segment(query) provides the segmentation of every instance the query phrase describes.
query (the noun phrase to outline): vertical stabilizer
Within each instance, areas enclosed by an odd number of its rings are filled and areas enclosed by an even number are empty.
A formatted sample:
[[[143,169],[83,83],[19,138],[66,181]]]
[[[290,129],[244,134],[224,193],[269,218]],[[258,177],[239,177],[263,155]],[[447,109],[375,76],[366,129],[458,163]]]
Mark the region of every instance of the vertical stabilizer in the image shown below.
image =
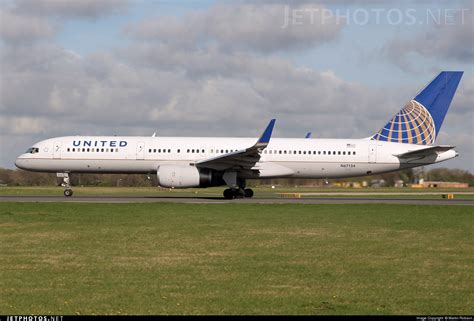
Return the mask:
[[[431,82],[381,129],[371,138],[374,140],[403,143],[426,145],[432,145],[437,137],[444,119],[452,100],[463,73],[460,71],[443,71]]]

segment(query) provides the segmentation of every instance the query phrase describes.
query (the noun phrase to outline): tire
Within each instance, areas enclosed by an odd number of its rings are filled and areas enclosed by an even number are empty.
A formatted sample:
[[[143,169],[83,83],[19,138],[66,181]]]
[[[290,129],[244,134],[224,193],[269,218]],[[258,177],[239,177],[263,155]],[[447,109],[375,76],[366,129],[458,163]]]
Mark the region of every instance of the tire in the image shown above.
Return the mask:
[[[64,190],[64,196],[67,197],[71,197],[73,195],[73,191],[71,189],[68,189]]]
[[[230,189],[226,189],[225,191],[224,189],[223,195],[225,199],[234,199],[235,195],[233,191]]]
[[[254,194],[253,190],[251,189],[245,189],[244,192],[245,197],[248,198],[252,198]]]

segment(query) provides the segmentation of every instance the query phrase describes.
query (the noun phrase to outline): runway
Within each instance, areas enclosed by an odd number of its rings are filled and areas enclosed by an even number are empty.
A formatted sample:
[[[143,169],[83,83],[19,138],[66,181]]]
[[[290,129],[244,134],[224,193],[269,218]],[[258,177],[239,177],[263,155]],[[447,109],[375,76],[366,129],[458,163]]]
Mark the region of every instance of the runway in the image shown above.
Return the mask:
[[[0,202],[51,202],[74,203],[173,203],[196,204],[395,204],[418,205],[461,205],[474,206],[474,199],[414,199],[392,198],[384,198],[380,197],[376,198],[364,197],[357,198],[337,197],[325,197],[283,198],[251,198],[228,200],[218,197],[192,197],[170,196],[145,196],[141,197],[133,196],[75,196],[68,198],[61,196],[0,196]]]

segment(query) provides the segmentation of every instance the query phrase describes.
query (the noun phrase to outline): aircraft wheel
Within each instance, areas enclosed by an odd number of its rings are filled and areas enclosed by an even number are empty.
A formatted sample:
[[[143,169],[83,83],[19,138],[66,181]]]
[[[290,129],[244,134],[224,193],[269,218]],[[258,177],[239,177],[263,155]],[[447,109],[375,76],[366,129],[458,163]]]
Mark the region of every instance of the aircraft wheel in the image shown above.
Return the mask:
[[[73,195],[73,193],[72,189],[67,189],[65,190],[64,191],[64,196],[69,197]]]
[[[233,193],[232,189],[226,189],[225,191],[224,189],[223,195],[225,199],[233,199],[235,196],[234,191]]]
[[[245,189],[244,191],[244,194],[246,198],[250,198],[253,197],[254,194],[253,190],[248,188],[249,189]]]

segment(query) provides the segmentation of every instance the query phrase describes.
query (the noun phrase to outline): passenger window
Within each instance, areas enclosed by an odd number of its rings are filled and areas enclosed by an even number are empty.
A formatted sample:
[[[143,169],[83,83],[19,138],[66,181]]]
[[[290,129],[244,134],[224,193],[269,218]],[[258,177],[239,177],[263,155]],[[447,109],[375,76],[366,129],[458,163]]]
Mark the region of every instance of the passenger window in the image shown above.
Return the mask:
[[[338,151],[338,155],[341,155],[341,151]]]
[[[177,153],[180,153],[180,149],[177,149]]]
[[[347,152],[343,151],[343,155],[346,155],[346,153]]]
[[[356,152],[354,150],[353,155],[356,155]]]

